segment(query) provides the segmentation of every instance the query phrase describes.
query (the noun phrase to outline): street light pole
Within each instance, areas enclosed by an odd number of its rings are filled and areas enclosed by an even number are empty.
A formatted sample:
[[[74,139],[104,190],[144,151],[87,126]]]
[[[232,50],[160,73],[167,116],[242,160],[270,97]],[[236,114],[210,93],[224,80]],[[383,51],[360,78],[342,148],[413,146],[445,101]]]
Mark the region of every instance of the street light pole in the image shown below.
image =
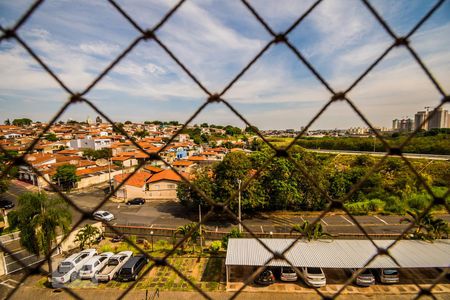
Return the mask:
[[[241,181],[240,179],[236,180],[238,181],[238,211],[239,229],[239,233],[243,232],[242,231],[241,218]]]
[[[154,251],[153,244],[153,236],[154,232],[152,231],[150,232],[151,236],[151,251],[153,252]]]
[[[109,192],[110,194],[112,190],[111,175],[111,157],[108,158],[108,163],[109,179]]]

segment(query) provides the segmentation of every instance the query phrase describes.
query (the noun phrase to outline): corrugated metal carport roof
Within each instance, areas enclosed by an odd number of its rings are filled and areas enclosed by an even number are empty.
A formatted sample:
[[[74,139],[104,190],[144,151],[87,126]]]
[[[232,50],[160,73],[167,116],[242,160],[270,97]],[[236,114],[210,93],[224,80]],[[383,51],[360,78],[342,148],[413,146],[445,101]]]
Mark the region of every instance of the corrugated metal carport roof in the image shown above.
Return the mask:
[[[378,251],[369,240],[328,240],[306,241],[300,240],[286,253],[286,258],[296,267],[350,268],[362,268]],[[432,243],[414,240],[401,240],[389,250],[391,254],[397,261],[401,267],[408,268],[441,267],[450,267],[450,240],[437,240]],[[273,256],[255,239],[242,239],[229,239],[225,265],[256,266],[288,266],[288,262],[281,260],[272,260],[269,264],[265,263]],[[287,249],[294,239],[260,239],[274,252],[282,252]],[[367,266],[373,268],[397,268],[397,264],[388,256],[379,256]],[[374,240],[379,247],[385,248],[392,244],[393,240]]]

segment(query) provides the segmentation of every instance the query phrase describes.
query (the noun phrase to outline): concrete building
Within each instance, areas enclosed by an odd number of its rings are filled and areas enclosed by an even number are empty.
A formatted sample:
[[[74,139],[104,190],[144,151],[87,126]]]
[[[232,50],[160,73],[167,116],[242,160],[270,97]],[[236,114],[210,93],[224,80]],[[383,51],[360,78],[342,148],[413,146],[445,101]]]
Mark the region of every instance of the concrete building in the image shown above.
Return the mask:
[[[440,128],[448,128],[448,119],[449,121],[448,111],[444,109],[441,107],[433,114],[429,120],[428,125],[429,128],[427,129]]]
[[[111,143],[112,145],[111,139],[107,138],[93,138],[90,136],[86,136],[86,138],[82,139],[76,139],[69,141],[69,147],[72,149],[89,149],[98,150],[111,147]]]
[[[424,123],[425,120],[428,116],[428,110],[426,111],[420,111],[415,114],[414,122],[415,126],[414,125],[415,129],[419,128],[424,130],[428,130],[428,121]]]

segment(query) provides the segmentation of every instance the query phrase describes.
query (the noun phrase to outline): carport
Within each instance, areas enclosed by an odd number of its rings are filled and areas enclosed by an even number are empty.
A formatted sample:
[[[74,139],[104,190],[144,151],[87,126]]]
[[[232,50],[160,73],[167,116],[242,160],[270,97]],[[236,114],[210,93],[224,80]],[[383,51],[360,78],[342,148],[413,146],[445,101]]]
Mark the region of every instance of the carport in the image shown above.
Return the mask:
[[[299,240],[286,252],[285,257],[296,267],[317,267],[334,269],[361,268],[365,267],[367,263],[377,252],[377,248],[368,240],[323,240],[309,241]],[[418,240],[399,240],[389,251],[399,265],[386,255],[378,255],[366,268],[417,268],[450,267],[450,240],[437,240],[432,243]],[[229,239],[225,264],[226,268],[226,280],[228,285],[231,266],[250,267],[271,266],[275,267],[290,266],[285,260],[275,259],[267,262],[274,256],[255,239]],[[275,253],[282,253],[296,240],[292,239],[260,239],[264,244]],[[375,244],[381,248],[387,248],[395,241],[389,240],[374,240]]]

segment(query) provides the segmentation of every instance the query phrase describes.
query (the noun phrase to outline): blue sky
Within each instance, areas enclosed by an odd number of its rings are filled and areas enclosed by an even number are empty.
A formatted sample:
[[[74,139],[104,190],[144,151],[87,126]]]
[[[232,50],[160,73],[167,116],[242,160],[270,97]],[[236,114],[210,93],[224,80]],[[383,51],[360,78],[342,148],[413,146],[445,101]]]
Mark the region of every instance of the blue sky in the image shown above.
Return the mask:
[[[73,91],[81,91],[116,57],[138,36],[138,32],[106,1],[73,0],[45,1],[18,33]],[[158,32],[158,36],[210,91],[218,92],[270,41],[270,36],[240,1],[203,1],[186,1]],[[111,118],[118,121],[173,120],[185,121],[206,100],[206,95],[154,41],[141,43],[86,96]],[[390,45],[391,39],[360,1],[342,0],[323,1],[288,38],[336,90],[346,89],[358,75]],[[296,58],[284,44],[271,47],[263,56],[224,97],[253,124],[264,129],[299,128],[307,124],[330,97],[329,93]],[[389,127],[392,119],[410,116],[427,106],[435,107],[439,102],[440,96],[425,75],[405,49],[396,48],[349,95],[374,125]],[[0,42],[0,119],[24,117],[42,121],[48,120],[69,97],[15,41]],[[450,88],[450,0],[411,38],[411,43],[447,93]],[[407,33],[435,2],[422,0],[388,1],[370,1],[399,35]],[[310,6],[313,1],[269,1],[255,0],[250,2],[276,32],[283,31]],[[123,0],[118,2],[142,27],[149,28],[158,22],[176,1]],[[313,128],[345,128],[364,125],[357,115],[344,103],[335,103],[313,124]],[[222,104],[209,105],[192,123],[232,124],[243,127],[243,123]],[[0,24],[4,27],[12,26],[32,1],[0,1]],[[96,114],[83,103],[69,108],[62,119],[72,118],[82,120],[89,116],[94,119]]]

